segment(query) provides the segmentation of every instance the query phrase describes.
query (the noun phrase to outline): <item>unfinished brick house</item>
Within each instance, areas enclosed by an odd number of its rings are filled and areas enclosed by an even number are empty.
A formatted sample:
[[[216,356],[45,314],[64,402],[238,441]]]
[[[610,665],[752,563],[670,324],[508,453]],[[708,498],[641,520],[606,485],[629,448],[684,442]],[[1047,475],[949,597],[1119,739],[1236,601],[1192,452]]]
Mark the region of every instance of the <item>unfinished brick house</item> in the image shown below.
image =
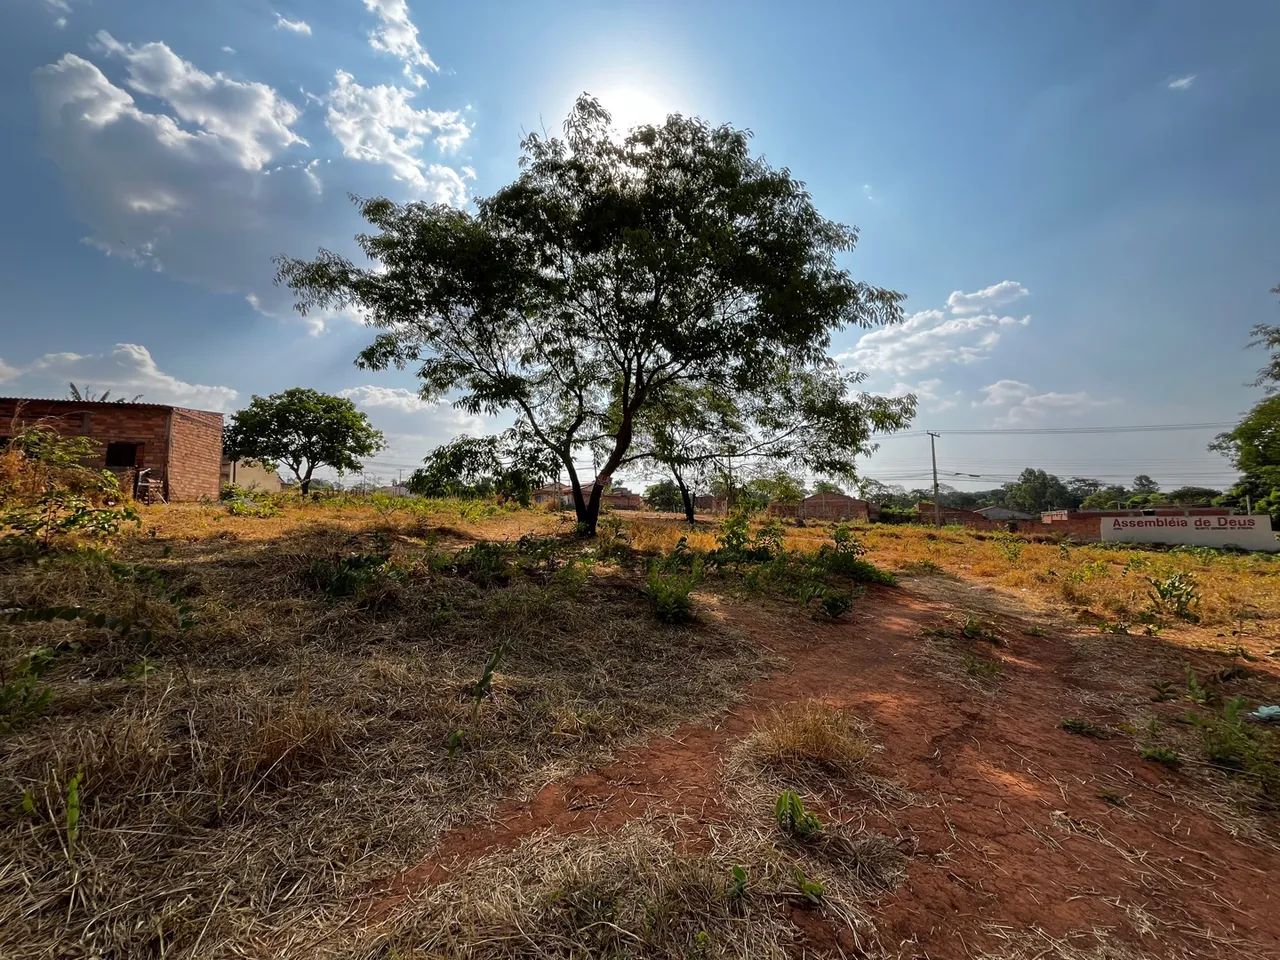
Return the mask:
[[[767,511],[769,515],[782,518],[795,518],[821,520],[855,520],[865,522],[878,518],[879,512],[878,507],[864,500],[841,493],[816,493],[796,503],[773,502],[768,505]]]
[[[160,404],[12,398],[0,398],[0,439],[6,440],[20,429],[40,423],[66,436],[87,436],[99,443],[99,457],[88,465],[111,470],[120,478],[121,486],[142,500],[186,501],[219,497],[223,414]]]

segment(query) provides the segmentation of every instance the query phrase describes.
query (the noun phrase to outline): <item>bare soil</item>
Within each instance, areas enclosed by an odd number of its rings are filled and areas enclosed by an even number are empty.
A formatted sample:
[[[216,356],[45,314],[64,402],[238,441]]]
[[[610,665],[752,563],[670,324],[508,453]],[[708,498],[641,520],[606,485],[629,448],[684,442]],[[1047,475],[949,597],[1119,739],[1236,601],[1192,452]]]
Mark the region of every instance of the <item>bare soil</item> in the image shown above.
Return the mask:
[[[824,812],[850,816],[892,837],[909,856],[906,882],[873,906],[882,954],[902,958],[1008,956],[1010,938],[1032,931],[1048,945],[1030,956],[1066,956],[1053,941],[1107,943],[1107,956],[1280,957],[1280,901],[1273,882],[1280,872],[1274,813],[1254,817],[1208,786],[1202,770],[1176,771],[1139,758],[1134,736],[1082,737],[1061,729],[1063,718],[1081,716],[1115,731],[1148,706],[1142,691],[1152,680],[1179,678],[1189,659],[1205,672],[1222,665],[1214,656],[1150,637],[1106,637],[1026,609],[1016,598],[943,577],[928,577],[870,591],[847,623],[821,624],[798,618],[794,607],[703,596],[702,617],[730,623],[782,658],[784,668],[747,688],[746,697],[712,724],[690,723],[661,738],[621,752],[607,766],[546,786],[531,797],[501,801],[488,820],[448,831],[430,856],[370,890],[362,905],[374,924],[423,887],[439,882],[461,865],[545,830],[563,834],[615,830],[629,821],[658,814],[680,814],[704,830],[741,816],[729,801],[726,782],[732,751],[769,710],[817,697],[867,720],[882,747],[873,762],[874,773],[897,783],[912,799],[894,802],[857,793],[823,798]],[[986,619],[992,634],[965,647],[997,667],[979,679],[956,667],[955,642],[942,640],[964,610]],[[851,947],[819,913],[795,909],[793,917],[818,955],[842,955]],[[1263,657],[1250,665],[1242,682],[1277,683],[1277,661]],[[698,844],[696,830],[682,840]]]

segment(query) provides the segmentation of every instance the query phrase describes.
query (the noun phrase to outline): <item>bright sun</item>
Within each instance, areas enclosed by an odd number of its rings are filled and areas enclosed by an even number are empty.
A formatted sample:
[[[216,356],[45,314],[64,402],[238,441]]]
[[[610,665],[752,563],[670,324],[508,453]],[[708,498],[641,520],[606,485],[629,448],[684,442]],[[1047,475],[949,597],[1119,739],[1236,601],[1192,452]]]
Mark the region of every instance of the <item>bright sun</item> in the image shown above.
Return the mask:
[[[612,116],[614,126],[622,132],[639,125],[661,123],[670,112],[675,112],[677,108],[659,98],[655,93],[648,89],[632,85],[618,85],[604,88],[598,91],[592,91]]]

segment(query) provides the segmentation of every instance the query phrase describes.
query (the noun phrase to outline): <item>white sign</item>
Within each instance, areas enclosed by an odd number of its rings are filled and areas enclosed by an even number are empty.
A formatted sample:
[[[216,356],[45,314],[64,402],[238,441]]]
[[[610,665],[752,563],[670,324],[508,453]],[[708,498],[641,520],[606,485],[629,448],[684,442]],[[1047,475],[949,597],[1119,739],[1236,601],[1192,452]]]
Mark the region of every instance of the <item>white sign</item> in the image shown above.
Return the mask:
[[[1273,533],[1269,516],[1141,516],[1100,518],[1102,541],[1196,545],[1214,547],[1234,547],[1259,551],[1280,552],[1280,542]]]

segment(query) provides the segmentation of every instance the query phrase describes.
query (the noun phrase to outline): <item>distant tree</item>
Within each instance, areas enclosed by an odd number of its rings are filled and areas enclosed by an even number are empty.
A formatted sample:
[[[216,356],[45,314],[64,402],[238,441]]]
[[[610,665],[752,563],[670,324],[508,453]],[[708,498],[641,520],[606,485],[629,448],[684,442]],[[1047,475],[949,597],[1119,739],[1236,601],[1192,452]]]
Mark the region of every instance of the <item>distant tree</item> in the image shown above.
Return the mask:
[[[1182,505],[1204,505],[1211,504],[1214,500],[1222,495],[1221,491],[1211,488],[1196,486],[1184,486],[1169,492],[1166,496],[1167,502]]]
[[[1153,480],[1149,475],[1143,474],[1138,474],[1132,482],[1132,488],[1135,494],[1150,494],[1158,492],[1160,487],[1159,483]]]
[[[647,487],[644,492],[643,497],[646,502],[653,510],[661,512],[681,512],[685,506],[681,490],[673,480],[662,480]]]
[[[1011,508],[1030,513],[1036,513],[1057,507],[1065,507],[1071,499],[1068,489],[1059,478],[1040,469],[1026,468],[1020,475],[1017,481],[1005,486],[1005,503]]]
[[[371,456],[385,447],[383,435],[372,427],[366,415],[358,410],[351,400],[305,388],[293,388],[265,397],[253,396],[249,406],[235,413],[224,429],[223,454],[233,460],[256,460],[271,470],[283,463],[298,481],[300,493],[305,496],[309,491],[314,470],[319,466],[328,466],[340,472],[361,470],[361,458]]]
[[[871,449],[873,434],[901,429],[915,412],[913,398],[882,398],[859,392],[860,375],[843,371],[827,354],[831,333],[849,326],[870,327],[901,321],[901,295],[854,279],[836,260],[855,245],[856,231],[820,216],[804,184],[750,153],[748,133],[677,115],[619,138],[600,102],[583,95],[569,112],[563,139],[536,132],[525,137],[518,176],[469,211],[379,198],[360,202],[361,213],[374,228],[357,239],[373,264],[365,268],[325,250],[314,261],[280,258],[277,277],[297,293],[299,310],[358,307],[383,331],[358,359],[365,368],[415,367],[427,397],[456,392],[458,407],[471,413],[512,411],[565,467],[581,531],[594,535],[604,484],[629,463],[652,456],[632,446],[644,411],[678,385],[707,389],[731,398],[768,439],[792,443],[817,472],[834,475]],[[582,447],[605,451],[596,484],[584,491],[573,462]],[[803,437],[817,444],[806,454]]]
[[[1240,482],[1227,493],[1232,505],[1242,504],[1246,500],[1257,509],[1265,510],[1280,518],[1280,394],[1274,394],[1257,403],[1233,430],[1219,435],[1208,448],[1224,454],[1242,475]]]
[[[831,480],[819,479],[813,484],[813,494],[844,494],[843,488],[837,483]]]
[[[776,471],[751,479],[746,486],[767,504],[772,502],[785,503],[797,503],[805,497],[807,492],[801,480],[784,471]]]
[[[883,506],[905,507],[910,506],[905,488],[899,485],[886,484],[871,478],[860,478],[857,482],[857,489],[860,497],[872,503]]]
[[[682,508],[689,523],[695,523],[694,488],[707,482],[710,476],[718,471],[720,462],[727,452],[745,442],[745,426],[736,405],[729,397],[703,386],[677,384],[664,391],[638,414],[634,442],[638,450],[647,451],[650,458],[670,472],[681,499]],[[597,452],[607,457],[607,450]]]
[[[1099,480],[1081,477],[1074,477],[1067,481],[1066,486],[1070,499],[1067,505],[1073,508],[1081,506],[1086,499],[1102,490],[1103,485]]]
[[[408,481],[409,491],[422,496],[464,498],[493,496],[527,505],[535,488],[555,475],[559,463],[544,448],[519,428],[513,428],[500,435],[473,437],[464,434],[434,449],[424,460],[424,467],[414,471]]]
[[[1112,509],[1120,505],[1125,506],[1133,494],[1128,488],[1120,485],[1108,485],[1099,489],[1084,499],[1080,505],[1084,509],[1094,510],[1099,509]]]

